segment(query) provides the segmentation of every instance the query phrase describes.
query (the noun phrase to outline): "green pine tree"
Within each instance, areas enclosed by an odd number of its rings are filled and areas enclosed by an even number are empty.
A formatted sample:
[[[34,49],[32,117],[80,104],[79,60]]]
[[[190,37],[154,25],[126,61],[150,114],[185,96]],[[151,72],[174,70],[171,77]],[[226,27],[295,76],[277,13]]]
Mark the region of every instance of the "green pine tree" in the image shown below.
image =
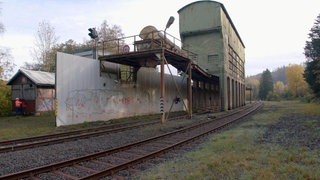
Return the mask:
[[[320,97],[320,13],[317,17],[316,21],[310,31],[309,36],[310,41],[306,41],[306,44],[304,49],[304,53],[307,60],[306,62],[306,66],[304,74],[306,81],[317,97]]]
[[[266,100],[269,93],[273,91],[273,81],[271,73],[267,68],[265,71],[263,71],[260,81],[259,94],[259,98],[263,100]]]

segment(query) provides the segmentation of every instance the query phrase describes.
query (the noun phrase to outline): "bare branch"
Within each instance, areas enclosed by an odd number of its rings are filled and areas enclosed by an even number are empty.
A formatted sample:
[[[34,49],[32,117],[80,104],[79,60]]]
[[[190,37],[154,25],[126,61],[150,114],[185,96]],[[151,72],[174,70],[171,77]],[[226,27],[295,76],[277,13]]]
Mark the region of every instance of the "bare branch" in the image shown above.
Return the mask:
[[[39,25],[36,35],[35,33],[35,38],[34,47],[31,52],[31,54],[37,65],[35,67],[39,68],[40,65],[40,70],[51,72],[55,71],[54,70],[54,58],[55,58],[53,53],[51,53],[55,45],[57,44],[58,38],[55,34],[55,28],[51,26],[49,22],[48,22],[44,20],[43,21],[39,23]],[[34,66],[30,66],[28,67],[32,67]]]

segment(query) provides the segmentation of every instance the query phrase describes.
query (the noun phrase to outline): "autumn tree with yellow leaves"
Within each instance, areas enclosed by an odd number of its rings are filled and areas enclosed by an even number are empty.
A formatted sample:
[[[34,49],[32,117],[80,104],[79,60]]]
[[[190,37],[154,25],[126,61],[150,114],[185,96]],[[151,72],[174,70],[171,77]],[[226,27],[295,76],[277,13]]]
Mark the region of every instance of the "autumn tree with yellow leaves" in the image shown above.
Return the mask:
[[[285,92],[287,87],[286,86],[282,81],[276,81],[278,82],[274,83],[274,88],[273,90],[274,94],[280,97],[282,97]]]
[[[295,97],[302,97],[308,93],[308,85],[304,78],[304,67],[300,65],[294,64],[290,64],[287,68],[286,73],[286,77],[288,84],[288,91]]]

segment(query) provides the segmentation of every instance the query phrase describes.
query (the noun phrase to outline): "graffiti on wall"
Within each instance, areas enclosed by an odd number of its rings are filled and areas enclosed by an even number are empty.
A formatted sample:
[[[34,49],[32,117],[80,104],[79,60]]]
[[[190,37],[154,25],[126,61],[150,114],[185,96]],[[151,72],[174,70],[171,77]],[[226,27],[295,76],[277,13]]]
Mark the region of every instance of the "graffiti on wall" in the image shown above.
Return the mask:
[[[103,90],[76,90],[69,92],[65,102],[67,112],[71,113],[72,117],[76,117],[82,115],[98,114],[109,113],[107,114],[113,113],[117,113],[121,109],[127,108],[127,107],[132,105],[138,102],[138,98],[131,96],[124,96],[121,92],[117,91]]]
[[[38,112],[53,111],[54,109],[54,99],[52,98],[45,99],[45,98],[43,99],[38,99],[37,104],[37,110]]]

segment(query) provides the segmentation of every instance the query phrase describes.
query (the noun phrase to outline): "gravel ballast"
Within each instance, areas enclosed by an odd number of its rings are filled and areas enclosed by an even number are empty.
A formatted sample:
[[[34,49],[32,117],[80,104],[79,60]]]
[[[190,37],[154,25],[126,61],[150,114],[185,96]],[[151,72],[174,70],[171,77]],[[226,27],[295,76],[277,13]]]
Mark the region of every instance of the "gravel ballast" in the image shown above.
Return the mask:
[[[5,153],[0,153],[0,176],[17,172],[41,166],[59,162],[86,155],[91,153],[98,152],[140,140],[174,130],[174,129],[181,128],[189,124],[197,122],[200,117],[189,120],[179,120],[167,122],[164,126],[159,124],[136,129],[94,137],[86,139],[82,139],[74,141],[57,144],[29,149]]]

